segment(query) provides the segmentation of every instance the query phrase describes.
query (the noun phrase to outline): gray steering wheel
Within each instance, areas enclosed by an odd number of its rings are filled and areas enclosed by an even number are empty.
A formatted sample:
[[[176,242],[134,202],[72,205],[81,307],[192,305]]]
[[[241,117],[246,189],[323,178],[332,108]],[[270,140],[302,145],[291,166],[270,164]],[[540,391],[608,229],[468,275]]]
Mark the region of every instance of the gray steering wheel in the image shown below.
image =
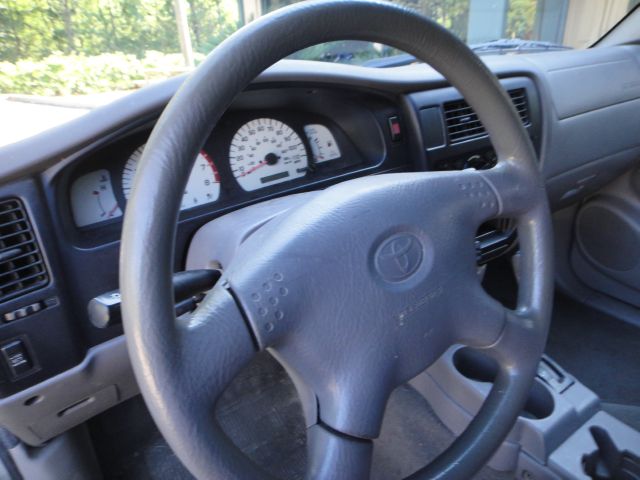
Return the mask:
[[[452,344],[466,344],[495,358],[500,369],[489,396],[469,426],[442,455],[410,478],[469,478],[485,464],[509,432],[527,398],[546,339],[553,291],[550,213],[532,145],[502,87],[477,56],[444,28],[415,12],[388,3],[359,0],[316,0],[287,7],[250,23],[216,48],[181,87],[158,121],[143,154],[125,216],[121,250],[120,281],[125,332],[133,368],[143,396],[159,429],[180,459],[197,478],[265,478],[269,476],[235,448],[215,421],[213,404],[236,374],[260,350],[269,349],[315,393],[318,407],[317,423],[308,429],[308,478],[354,479],[369,477],[373,440],[378,436],[387,399],[393,390],[427,368]],[[474,108],[490,136],[498,158],[497,167],[484,171],[423,172],[388,174],[356,179],[328,188],[303,205],[272,220],[246,240],[221,280],[188,319],[175,319],[171,284],[176,228],[181,198],[193,161],[212,128],[235,98],[259,73],[283,57],[313,44],[346,39],[381,42],[412,54],[439,70]],[[522,259],[518,309],[507,310],[483,291],[476,273],[475,234],[482,222],[495,217],[516,218]]]

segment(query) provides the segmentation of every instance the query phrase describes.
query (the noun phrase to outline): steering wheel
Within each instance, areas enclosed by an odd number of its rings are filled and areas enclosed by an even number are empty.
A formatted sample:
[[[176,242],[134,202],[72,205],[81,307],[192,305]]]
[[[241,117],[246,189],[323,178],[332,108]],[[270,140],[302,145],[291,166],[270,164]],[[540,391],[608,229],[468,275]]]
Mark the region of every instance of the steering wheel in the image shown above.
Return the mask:
[[[267,474],[245,457],[226,437],[214,417],[214,403],[235,375],[260,350],[269,349],[313,391],[317,401],[317,422],[308,429],[308,478],[368,478],[374,439],[378,436],[387,399],[393,390],[426,369],[452,344],[466,344],[495,358],[500,369],[491,392],[472,422],[444,453],[411,478],[469,478],[483,466],[508,434],[527,398],[546,339],[552,298],[551,227],[546,195],[530,140],[504,90],[478,57],[448,31],[419,14],[389,3],[358,0],[316,0],[287,7],[253,21],[218,46],[182,85],[161,116],[145,148],[125,216],[121,248],[120,271],[124,327],[132,365],[143,396],[158,427],[178,457],[197,478],[268,478]],[[291,53],[319,43],[344,39],[373,41],[397,47],[434,66],[468,100],[489,133],[499,161],[494,168],[484,171],[421,172],[386,174],[351,180],[324,190],[307,203],[273,219],[246,240],[220,280],[188,318],[175,318],[172,288],[175,236],[181,198],[192,164],[212,128],[236,96],[264,69]],[[485,220],[498,217],[516,218],[522,259],[518,309],[508,310],[483,291],[477,275],[474,240],[477,229]]]

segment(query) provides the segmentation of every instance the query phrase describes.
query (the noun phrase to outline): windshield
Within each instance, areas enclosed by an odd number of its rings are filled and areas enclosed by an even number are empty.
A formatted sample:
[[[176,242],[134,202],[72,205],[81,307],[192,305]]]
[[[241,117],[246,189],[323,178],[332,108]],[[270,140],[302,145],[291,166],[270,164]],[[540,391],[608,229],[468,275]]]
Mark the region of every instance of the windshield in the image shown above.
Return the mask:
[[[198,64],[208,52],[239,28],[262,15],[293,2],[289,0],[6,0],[0,5],[0,146],[82,114],[88,110],[150,83],[188,71]],[[631,9],[638,4],[639,0],[474,0],[397,0],[404,5],[419,11],[446,27],[482,55],[530,53],[569,48],[585,48],[603,35]],[[391,67],[415,62],[413,58],[385,45],[355,41],[342,41],[315,46],[295,54],[291,58],[364,65],[372,67]]]

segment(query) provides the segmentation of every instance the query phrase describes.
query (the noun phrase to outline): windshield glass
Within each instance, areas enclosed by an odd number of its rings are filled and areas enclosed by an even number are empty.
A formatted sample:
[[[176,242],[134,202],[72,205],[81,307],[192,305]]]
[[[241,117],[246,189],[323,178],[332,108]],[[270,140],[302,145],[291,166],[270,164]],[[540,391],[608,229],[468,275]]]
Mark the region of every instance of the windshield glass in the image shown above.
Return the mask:
[[[198,64],[208,52],[239,28],[264,14],[289,4],[293,0],[5,0],[0,7],[0,145],[12,142],[69,119],[145,85],[188,71]],[[585,48],[599,38],[637,4],[640,0],[397,0],[404,5],[419,11],[449,29],[481,55],[531,53],[569,48]],[[364,65],[372,67],[389,67],[413,63],[415,59],[384,45],[355,41],[341,41],[316,46],[294,54],[291,58]]]

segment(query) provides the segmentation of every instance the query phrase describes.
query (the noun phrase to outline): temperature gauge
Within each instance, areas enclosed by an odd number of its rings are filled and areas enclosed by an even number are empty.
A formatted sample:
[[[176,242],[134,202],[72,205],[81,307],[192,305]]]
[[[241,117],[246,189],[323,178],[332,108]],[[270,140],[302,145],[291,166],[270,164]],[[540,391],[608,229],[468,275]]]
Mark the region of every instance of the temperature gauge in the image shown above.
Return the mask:
[[[304,130],[310,144],[315,163],[320,163],[336,159],[341,157],[341,153],[339,148],[332,133],[326,126],[319,124],[312,124],[304,126]]]
[[[105,169],[101,169],[86,174],[76,179],[71,188],[71,200],[72,212],[75,224],[79,227],[86,226],[122,216],[122,211],[119,206],[113,192],[109,171]]]

